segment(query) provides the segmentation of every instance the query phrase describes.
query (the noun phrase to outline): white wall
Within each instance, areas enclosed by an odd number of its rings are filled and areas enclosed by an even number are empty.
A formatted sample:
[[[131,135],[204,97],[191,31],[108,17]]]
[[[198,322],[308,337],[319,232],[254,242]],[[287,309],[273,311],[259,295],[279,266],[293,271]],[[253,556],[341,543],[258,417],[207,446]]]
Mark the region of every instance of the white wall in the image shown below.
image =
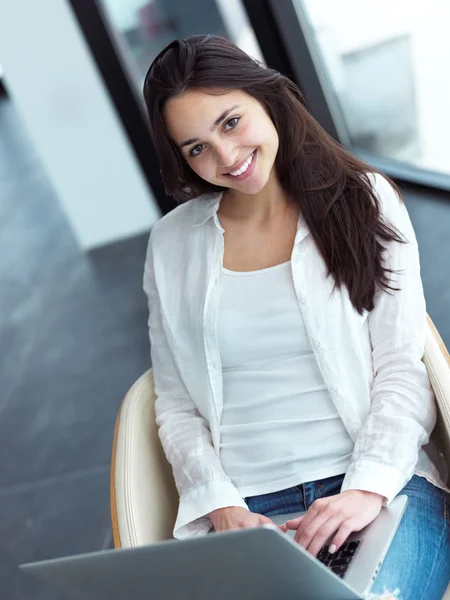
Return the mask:
[[[76,21],[66,0],[0,0],[0,54],[9,92],[22,117],[24,123],[46,169],[81,247],[87,249],[146,231],[162,216],[142,173]]]

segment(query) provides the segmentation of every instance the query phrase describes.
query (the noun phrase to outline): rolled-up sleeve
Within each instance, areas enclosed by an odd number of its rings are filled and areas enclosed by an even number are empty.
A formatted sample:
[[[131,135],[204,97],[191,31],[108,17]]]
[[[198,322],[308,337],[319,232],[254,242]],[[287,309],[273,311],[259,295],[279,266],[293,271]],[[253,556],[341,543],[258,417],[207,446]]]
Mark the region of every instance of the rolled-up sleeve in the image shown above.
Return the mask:
[[[436,404],[423,360],[426,325],[426,308],[420,272],[419,254],[415,234],[406,208],[391,185],[381,175],[374,175],[374,188],[380,200],[384,216],[406,238],[406,243],[390,242],[386,244],[385,265],[394,271],[390,276],[391,286],[400,291],[378,291],[375,301],[375,308],[369,313],[368,321],[372,352],[374,379],[371,391],[371,405],[370,412],[356,439],[351,461],[346,473],[341,490],[359,489],[378,493],[386,497],[384,504],[388,505],[412,477],[418,458],[419,449],[427,442],[436,422]]]
[[[156,395],[155,408],[159,435],[165,455],[172,467],[175,482],[179,495],[179,508],[173,534],[178,539],[204,534],[211,528],[210,520],[204,516],[213,510],[227,506],[240,506],[247,508],[245,501],[224,471],[213,445],[209,425],[199,412],[195,403],[189,395],[176,363],[164,325],[166,317],[162,308],[155,278],[153,240],[153,231],[149,241],[144,273],[144,289],[148,297],[149,315],[149,329],[152,369]]]

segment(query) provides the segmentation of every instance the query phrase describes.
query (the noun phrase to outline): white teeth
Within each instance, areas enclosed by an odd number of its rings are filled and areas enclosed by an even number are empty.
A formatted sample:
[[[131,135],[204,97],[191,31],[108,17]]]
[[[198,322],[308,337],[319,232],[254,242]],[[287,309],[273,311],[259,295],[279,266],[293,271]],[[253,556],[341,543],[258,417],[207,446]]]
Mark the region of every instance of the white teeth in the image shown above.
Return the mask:
[[[242,166],[239,170],[232,172],[229,173],[230,175],[235,176],[241,175],[243,173],[247,170],[253,159],[255,152],[253,152],[249,158],[247,160]]]

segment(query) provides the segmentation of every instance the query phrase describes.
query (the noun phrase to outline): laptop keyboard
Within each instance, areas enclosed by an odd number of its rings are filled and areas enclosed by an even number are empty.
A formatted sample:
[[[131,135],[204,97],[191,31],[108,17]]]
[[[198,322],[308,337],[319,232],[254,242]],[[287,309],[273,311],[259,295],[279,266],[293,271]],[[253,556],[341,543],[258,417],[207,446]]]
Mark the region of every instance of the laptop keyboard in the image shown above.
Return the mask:
[[[353,540],[355,541],[345,542],[338,551],[332,554],[328,552],[329,545],[324,546],[319,552],[317,556],[317,559],[334,572],[338,576],[343,579],[356,554],[360,544],[360,540]]]

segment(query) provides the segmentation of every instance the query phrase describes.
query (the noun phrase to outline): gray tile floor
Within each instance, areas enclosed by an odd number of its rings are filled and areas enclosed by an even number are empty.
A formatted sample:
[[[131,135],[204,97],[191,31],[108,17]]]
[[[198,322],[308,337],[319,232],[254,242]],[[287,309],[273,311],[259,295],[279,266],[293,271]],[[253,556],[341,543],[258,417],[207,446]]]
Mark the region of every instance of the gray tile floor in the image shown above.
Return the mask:
[[[56,600],[57,596],[22,575],[17,568],[18,563],[95,550],[111,544],[109,508],[109,462],[115,416],[123,395],[139,375],[149,367],[149,352],[146,327],[147,311],[141,283],[147,236],[141,236],[85,254],[78,249],[49,182],[16,112],[8,100],[0,100],[0,322],[1,363],[0,432],[0,597],[9,600]],[[450,347],[450,268],[450,200],[438,194],[405,190],[405,197],[421,248],[422,272],[429,312]]]
[[[125,392],[149,364],[149,350],[146,326],[147,310],[141,283],[147,239],[144,235],[88,253],[80,252],[43,169],[14,108],[9,101],[0,100],[0,307],[1,388],[0,403],[0,537],[2,541],[0,564],[0,599],[13,600],[54,598],[16,569],[19,563],[99,549],[111,544],[109,505],[109,464],[114,423],[117,410]]]

